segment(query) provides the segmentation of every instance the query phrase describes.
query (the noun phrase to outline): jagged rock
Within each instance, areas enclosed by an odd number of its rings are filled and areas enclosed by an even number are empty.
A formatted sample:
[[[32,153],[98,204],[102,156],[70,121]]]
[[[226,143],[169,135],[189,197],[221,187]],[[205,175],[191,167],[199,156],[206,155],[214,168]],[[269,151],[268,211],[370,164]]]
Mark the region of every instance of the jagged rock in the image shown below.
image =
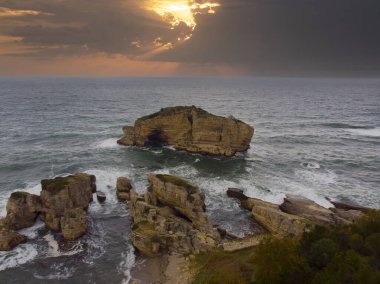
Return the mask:
[[[202,251],[206,251],[215,246],[220,242],[220,236],[216,228],[213,228],[209,222],[205,213],[204,195],[199,193],[196,186],[180,178],[172,176],[152,174],[148,176],[149,184],[149,192],[139,197],[133,189],[130,193],[132,199],[129,203],[129,209],[134,221],[134,225],[132,229],[132,241],[135,247],[144,254],[149,255],[154,255],[166,250],[179,253],[194,253]]]
[[[313,201],[304,197],[300,196],[291,195],[287,195],[283,202],[280,206],[280,209],[284,212],[295,215],[303,217],[312,221],[320,225],[334,225],[337,223],[337,219],[334,217],[334,213],[330,210],[319,205]]]
[[[1,221],[0,219],[0,251],[9,251],[16,247],[18,245],[27,241],[27,237],[21,234],[20,234],[13,230],[8,228],[5,224],[6,220],[2,219]]]
[[[80,237],[86,233],[86,212],[81,208],[76,208],[74,209],[70,209],[65,211],[63,216],[61,219],[61,228],[63,237],[68,240],[74,240]]]
[[[235,198],[241,201],[247,200],[248,198],[244,193],[244,191],[236,188],[228,188],[227,193],[228,197]]]
[[[202,226],[202,224],[208,224],[207,218],[204,213],[205,209],[205,196],[198,192],[198,187],[195,185],[185,180],[175,176],[159,174],[149,174],[148,178],[149,184],[149,191],[160,203],[175,209],[192,221],[194,224],[198,224]]]
[[[106,197],[105,193],[101,191],[97,191],[96,193],[98,201],[101,203],[105,202],[106,198]]]
[[[56,231],[62,230],[64,238],[68,237],[70,240],[75,236],[81,236],[86,227],[85,220],[79,212],[81,212],[89,206],[89,203],[93,200],[92,196],[95,188],[96,191],[95,176],[82,173],[78,173],[73,175],[65,177],[59,177],[49,180],[44,180],[40,183],[42,184],[41,198],[44,214],[43,219],[47,228]],[[79,218],[70,218],[75,215]]]
[[[133,146],[161,145],[165,144],[173,146],[176,150],[184,150],[193,153],[197,153],[213,155],[232,156],[239,152],[243,152],[248,150],[253,135],[254,129],[250,126],[232,117],[227,118],[213,115],[199,108],[193,107],[171,107],[162,109],[158,112],[141,118],[136,121],[134,127],[129,126],[123,127],[124,136],[117,142],[122,145]]]
[[[44,180],[41,181],[42,186],[42,190],[40,195],[44,209],[45,208],[53,210],[59,215],[63,215],[64,211],[74,208],[81,208],[86,209],[91,201],[93,200],[92,196],[94,187],[93,181],[95,180],[95,176],[82,173],[78,173],[65,177],[58,177],[54,179]]]
[[[364,213],[368,213],[369,212],[373,209],[356,204],[351,202],[343,201],[335,201],[329,200],[337,209],[350,210],[360,211]]]
[[[41,211],[41,200],[39,196],[35,195],[25,192],[13,192],[8,200],[6,208],[7,208],[7,215],[5,219],[6,226],[11,229],[16,230],[29,227],[33,225],[38,215],[38,212]]]
[[[131,182],[128,178],[124,177],[119,177],[117,180],[116,188],[117,192],[118,193],[116,193],[119,200],[123,201],[130,200],[130,192],[132,188],[132,186]]]

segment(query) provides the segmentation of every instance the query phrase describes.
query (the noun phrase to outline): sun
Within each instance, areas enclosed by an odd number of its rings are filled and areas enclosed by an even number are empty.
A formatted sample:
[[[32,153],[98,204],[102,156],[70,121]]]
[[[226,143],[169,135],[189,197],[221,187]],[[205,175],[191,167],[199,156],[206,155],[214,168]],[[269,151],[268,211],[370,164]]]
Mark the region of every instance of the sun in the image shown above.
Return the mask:
[[[151,10],[161,16],[164,21],[171,25],[172,30],[173,29],[182,23],[186,24],[193,32],[197,25],[195,17],[196,14],[215,14],[215,9],[221,5],[216,2],[203,2],[192,0],[148,0],[146,5],[147,9]],[[188,39],[191,37],[191,33],[184,38],[184,39]]]

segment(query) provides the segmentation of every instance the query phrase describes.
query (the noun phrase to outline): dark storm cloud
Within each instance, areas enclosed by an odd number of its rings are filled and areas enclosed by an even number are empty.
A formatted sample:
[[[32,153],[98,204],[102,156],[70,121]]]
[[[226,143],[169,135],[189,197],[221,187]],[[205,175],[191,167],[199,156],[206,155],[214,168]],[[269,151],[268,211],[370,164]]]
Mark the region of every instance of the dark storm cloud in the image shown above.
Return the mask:
[[[215,15],[196,15],[197,26],[192,38],[183,44],[145,60],[155,60],[191,63],[220,63],[243,68],[254,74],[342,74],[346,72],[380,73],[380,1],[376,0],[220,0],[221,7],[217,7]],[[44,12],[38,16],[28,15],[11,18],[0,18],[0,34],[22,37],[22,43],[31,48],[33,56],[75,55],[101,52],[131,56],[146,52],[150,48],[149,44],[159,37],[165,42],[169,42],[185,31],[187,26],[182,25],[173,30],[156,14],[141,8],[142,0],[39,0],[31,1],[9,0],[0,2],[0,6],[12,9],[33,10]],[[138,40],[147,46],[139,48],[130,44],[133,40]]]
[[[259,74],[298,74],[306,72],[317,74],[339,73],[349,72],[380,73],[380,1],[376,0],[221,0],[222,5],[215,17],[198,16],[198,30],[187,44],[158,56],[159,60],[176,60],[190,62],[220,62],[238,65],[246,68],[251,72]]]

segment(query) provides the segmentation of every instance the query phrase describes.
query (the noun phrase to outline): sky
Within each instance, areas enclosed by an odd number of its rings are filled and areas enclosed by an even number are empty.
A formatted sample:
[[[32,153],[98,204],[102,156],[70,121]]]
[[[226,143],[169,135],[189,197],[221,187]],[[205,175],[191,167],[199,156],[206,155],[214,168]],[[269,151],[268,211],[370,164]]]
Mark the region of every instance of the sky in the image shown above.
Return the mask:
[[[380,76],[380,0],[163,0],[0,0],[0,76],[213,76]]]

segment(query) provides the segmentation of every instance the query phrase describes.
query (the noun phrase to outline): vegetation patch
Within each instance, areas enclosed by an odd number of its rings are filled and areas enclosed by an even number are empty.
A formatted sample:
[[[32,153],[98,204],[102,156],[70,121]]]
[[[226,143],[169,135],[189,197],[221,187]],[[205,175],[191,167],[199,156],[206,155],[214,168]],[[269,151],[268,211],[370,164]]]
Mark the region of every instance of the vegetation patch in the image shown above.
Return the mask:
[[[193,283],[254,283],[277,284],[310,283],[315,284],[334,283],[363,283],[374,284],[380,283],[380,211],[373,211],[350,226],[323,227],[317,226],[310,231],[297,238],[268,239],[262,242],[259,246],[235,252],[229,253],[217,250],[210,253],[197,255],[193,261],[194,268],[198,271]]]

